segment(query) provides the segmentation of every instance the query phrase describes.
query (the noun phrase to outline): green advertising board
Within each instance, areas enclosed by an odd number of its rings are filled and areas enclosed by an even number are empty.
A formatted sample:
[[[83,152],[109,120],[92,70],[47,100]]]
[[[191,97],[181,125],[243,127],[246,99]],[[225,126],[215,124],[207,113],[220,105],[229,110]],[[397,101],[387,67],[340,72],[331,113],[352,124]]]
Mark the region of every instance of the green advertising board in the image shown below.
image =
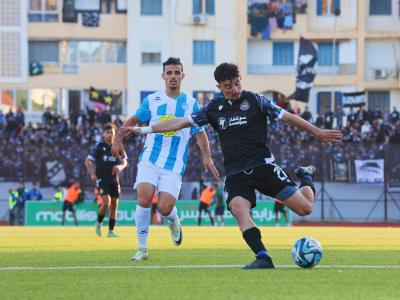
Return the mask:
[[[26,202],[25,217],[25,224],[28,226],[61,226],[63,202],[42,201]],[[199,213],[198,209],[199,205],[199,201],[185,200],[179,200],[176,205],[179,217],[182,225],[197,225]],[[256,208],[252,209],[252,216],[257,225],[266,226],[275,226],[275,214],[273,210],[274,203],[270,201],[259,201]],[[92,203],[84,202],[75,205],[76,214],[79,225],[93,226],[97,219],[97,203]],[[122,200],[119,204],[117,219],[117,223],[122,226],[135,224],[135,213],[136,201],[126,201]],[[225,210],[224,221],[224,225],[237,225],[236,221],[233,216],[229,211]],[[74,225],[71,213],[67,211],[65,225]],[[202,219],[202,225],[209,225],[211,224],[207,214],[203,212]],[[287,225],[281,215],[279,225]],[[289,222],[291,222],[291,217],[289,209],[288,212]],[[212,215],[215,207],[211,207]]]

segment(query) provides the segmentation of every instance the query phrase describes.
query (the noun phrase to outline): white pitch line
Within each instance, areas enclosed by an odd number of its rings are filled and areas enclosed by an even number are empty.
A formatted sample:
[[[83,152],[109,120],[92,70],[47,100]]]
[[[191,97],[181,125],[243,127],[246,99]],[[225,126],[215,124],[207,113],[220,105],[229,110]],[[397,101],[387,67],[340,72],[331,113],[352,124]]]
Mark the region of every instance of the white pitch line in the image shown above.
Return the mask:
[[[0,271],[5,271],[12,270],[10,271],[27,270],[65,270],[88,269],[167,269],[208,268],[240,268],[244,265],[185,265],[149,266],[133,266],[127,265],[125,266],[72,266],[38,267],[32,267],[28,266],[18,267],[19,266],[11,267],[0,267]],[[400,269],[400,266],[396,265],[397,266],[383,265],[379,266],[367,265],[322,265],[315,268],[334,269]],[[300,268],[294,265],[277,265],[276,268]]]

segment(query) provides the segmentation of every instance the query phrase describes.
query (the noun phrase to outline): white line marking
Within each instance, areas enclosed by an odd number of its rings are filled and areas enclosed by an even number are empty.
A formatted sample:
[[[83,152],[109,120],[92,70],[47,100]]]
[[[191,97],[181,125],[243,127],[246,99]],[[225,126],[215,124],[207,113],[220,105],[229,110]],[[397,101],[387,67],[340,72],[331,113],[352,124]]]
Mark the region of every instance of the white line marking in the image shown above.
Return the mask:
[[[162,266],[158,265],[152,266],[137,266],[127,265],[125,266],[64,266],[42,267],[25,266],[17,267],[19,266],[9,267],[0,267],[0,271],[15,270],[65,270],[88,269],[164,269],[199,268],[240,268],[244,265],[170,265]],[[400,269],[400,266],[396,265],[391,266],[389,265],[374,266],[372,265],[322,265],[315,268],[334,269],[396,269]],[[294,265],[277,265],[276,268],[288,268],[286,269],[295,268],[300,268]]]

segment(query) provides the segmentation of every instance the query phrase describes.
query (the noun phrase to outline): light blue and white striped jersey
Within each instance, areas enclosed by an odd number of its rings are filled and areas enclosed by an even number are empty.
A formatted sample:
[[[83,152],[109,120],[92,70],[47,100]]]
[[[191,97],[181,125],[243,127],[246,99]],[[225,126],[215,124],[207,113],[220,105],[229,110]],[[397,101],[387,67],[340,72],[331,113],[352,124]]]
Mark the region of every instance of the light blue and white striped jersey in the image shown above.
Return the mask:
[[[189,154],[188,143],[191,135],[200,131],[204,131],[204,127],[193,127],[191,128],[184,128],[178,131],[152,134],[147,135],[146,141],[143,149],[139,157],[139,161],[148,161],[155,165],[182,175],[184,174]],[[161,90],[147,96],[137,110],[135,115],[140,121],[145,122],[149,121],[150,126],[172,119],[189,115],[200,110],[197,100],[183,93],[174,99],[167,96],[165,92]]]

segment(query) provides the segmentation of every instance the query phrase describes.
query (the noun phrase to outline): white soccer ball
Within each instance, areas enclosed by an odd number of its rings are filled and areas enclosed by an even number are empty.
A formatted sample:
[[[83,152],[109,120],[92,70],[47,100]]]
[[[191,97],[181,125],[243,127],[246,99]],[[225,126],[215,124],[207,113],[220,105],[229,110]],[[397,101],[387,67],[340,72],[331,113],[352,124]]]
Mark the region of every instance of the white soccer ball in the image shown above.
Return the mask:
[[[292,248],[292,258],[295,263],[299,266],[303,268],[311,268],[317,265],[322,258],[323,250],[319,242],[315,239],[311,237],[304,237],[297,240],[294,244]]]

